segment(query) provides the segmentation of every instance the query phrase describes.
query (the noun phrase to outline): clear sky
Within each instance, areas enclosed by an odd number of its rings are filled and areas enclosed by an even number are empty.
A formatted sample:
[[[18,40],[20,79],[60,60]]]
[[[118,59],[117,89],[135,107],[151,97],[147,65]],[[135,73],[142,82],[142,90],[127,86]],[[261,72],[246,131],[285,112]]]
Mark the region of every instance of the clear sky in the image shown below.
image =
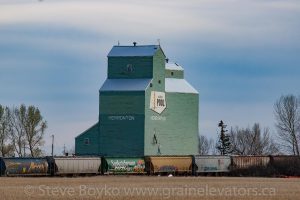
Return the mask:
[[[300,0],[292,0],[163,0],[142,1],[136,0],[127,1],[105,0],[0,0],[0,104],[10,106],[24,104],[39,107],[49,126],[45,138],[46,142],[45,151],[50,152],[51,140],[50,135],[55,134],[55,154],[61,154],[65,143],[68,149],[73,146],[75,137],[95,123],[98,118],[98,91],[106,77],[107,59],[106,57],[112,46],[120,41],[120,45],[131,45],[134,40],[139,44],[157,44],[158,38],[166,55],[183,66],[185,70],[185,77],[200,93],[200,111],[199,128],[200,134],[215,138],[217,134],[217,124],[221,119],[230,126],[246,127],[256,122],[270,129],[275,134],[273,108],[274,102],[283,94],[300,95]]]

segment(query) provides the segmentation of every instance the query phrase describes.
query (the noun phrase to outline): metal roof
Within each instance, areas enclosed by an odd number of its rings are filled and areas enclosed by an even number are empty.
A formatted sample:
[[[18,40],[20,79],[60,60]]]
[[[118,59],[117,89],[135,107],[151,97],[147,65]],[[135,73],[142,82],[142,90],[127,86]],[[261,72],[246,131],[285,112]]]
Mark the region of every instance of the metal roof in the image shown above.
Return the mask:
[[[110,52],[109,51],[108,57],[120,57],[125,56],[123,57],[132,56],[153,56],[160,47],[159,45],[140,45],[138,46],[113,46],[113,47]]]
[[[147,86],[150,84],[151,80],[152,79],[106,79],[106,80],[100,89],[100,91],[142,91],[146,90]]]
[[[165,90],[166,92],[181,93],[191,93],[198,94],[198,91],[195,89],[184,79],[166,78],[165,81]]]
[[[169,70],[176,70],[183,71],[184,70],[180,65],[176,63],[168,62],[167,64],[166,62],[165,68]]]

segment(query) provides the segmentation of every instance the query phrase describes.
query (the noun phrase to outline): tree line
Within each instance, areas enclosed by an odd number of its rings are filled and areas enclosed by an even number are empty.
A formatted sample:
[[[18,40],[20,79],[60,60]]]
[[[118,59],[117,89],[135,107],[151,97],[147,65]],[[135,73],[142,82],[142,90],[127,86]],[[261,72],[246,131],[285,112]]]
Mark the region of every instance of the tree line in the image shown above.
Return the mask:
[[[40,111],[37,107],[33,106],[26,106],[23,104],[18,107],[9,107],[0,105],[0,156],[4,157],[13,156],[24,157],[28,156],[35,157],[41,156],[43,153],[41,147],[43,146],[44,142],[43,138],[47,127],[47,122],[43,118]]]
[[[204,155],[213,154],[230,155],[228,154],[237,155],[274,155],[279,154],[300,155],[300,97],[296,97],[295,95],[283,95],[274,103],[274,111],[276,131],[275,137],[271,136],[269,128],[261,128],[260,123],[255,123],[252,127],[242,128],[238,127],[232,128],[228,131],[224,131],[223,121],[218,124],[221,129],[217,142],[202,135],[199,137],[199,154]]]
[[[261,128],[260,124],[256,123],[251,127],[244,128],[236,127],[225,131],[226,125],[219,123],[221,130],[218,141],[216,142],[201,135],[199,139],[199,154],[203,155],[214,154],[229,155],[227,154],[246,155],[255,155],[288,154],[300,156],[300,98],[293,95],[281,96],[274,104],[274,113],[276,121],[276,130],[277,128],[276,138],[272,137],[268,128]],[[13,156],[24,157],[28,156],[35,157],[43,155],[42,147],[44,144],[44,135],[47,128],[47,123],[43,118],[39,109],[32,105],[27,107],[23,104],[18,107],[8,107],[0,105],[0,157]]]

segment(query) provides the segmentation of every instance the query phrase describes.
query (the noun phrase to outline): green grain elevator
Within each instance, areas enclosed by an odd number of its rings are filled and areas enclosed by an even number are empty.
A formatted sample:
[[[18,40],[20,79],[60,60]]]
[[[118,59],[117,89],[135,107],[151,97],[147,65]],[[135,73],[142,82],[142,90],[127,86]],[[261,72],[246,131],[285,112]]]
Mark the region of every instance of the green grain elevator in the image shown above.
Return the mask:
[[[114,46],[108,54],[108,68],[107,78],[99,91],[99,118],[98,122],[75,138],[75,150],[77,155],[125,156],[169,155],[184,155],[197,154],[198,142],[198,117],[199,97],[198,93],[184,78],[184,71],[182,67],[176,63],[170,63],[159,45],[136,45],[135,42],[133,46]]]

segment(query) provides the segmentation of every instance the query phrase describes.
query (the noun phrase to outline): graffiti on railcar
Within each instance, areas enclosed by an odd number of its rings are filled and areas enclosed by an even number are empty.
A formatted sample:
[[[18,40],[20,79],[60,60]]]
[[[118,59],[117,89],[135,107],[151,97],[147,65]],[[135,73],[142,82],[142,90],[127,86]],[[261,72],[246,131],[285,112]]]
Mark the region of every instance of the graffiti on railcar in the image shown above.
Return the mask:
[[[34,160],[28,159],[30,160],[12,159],[5,161],[6,167],[6,173],[9,174],[42,174],[47,173],[48,166],[47,161],[42,159],[40,160],[38,159]]]
[[[113,173],[144,173],[145,169],[145,163],[144,159],[136,158],[130,158],[120,159],[114,158],[110,158],[106,160],[108,165],[107,167],[108,172]]]
[[[229,169],[231,164],[231,160],[229,156],[195,156],[195,160],[196,170],[197,173],[212,172],[229,172]]]
[[[178,167],[173,165],[162,165],[164,166],[160,166],[158,171],[161,172],[174,172],[178,171]]]

